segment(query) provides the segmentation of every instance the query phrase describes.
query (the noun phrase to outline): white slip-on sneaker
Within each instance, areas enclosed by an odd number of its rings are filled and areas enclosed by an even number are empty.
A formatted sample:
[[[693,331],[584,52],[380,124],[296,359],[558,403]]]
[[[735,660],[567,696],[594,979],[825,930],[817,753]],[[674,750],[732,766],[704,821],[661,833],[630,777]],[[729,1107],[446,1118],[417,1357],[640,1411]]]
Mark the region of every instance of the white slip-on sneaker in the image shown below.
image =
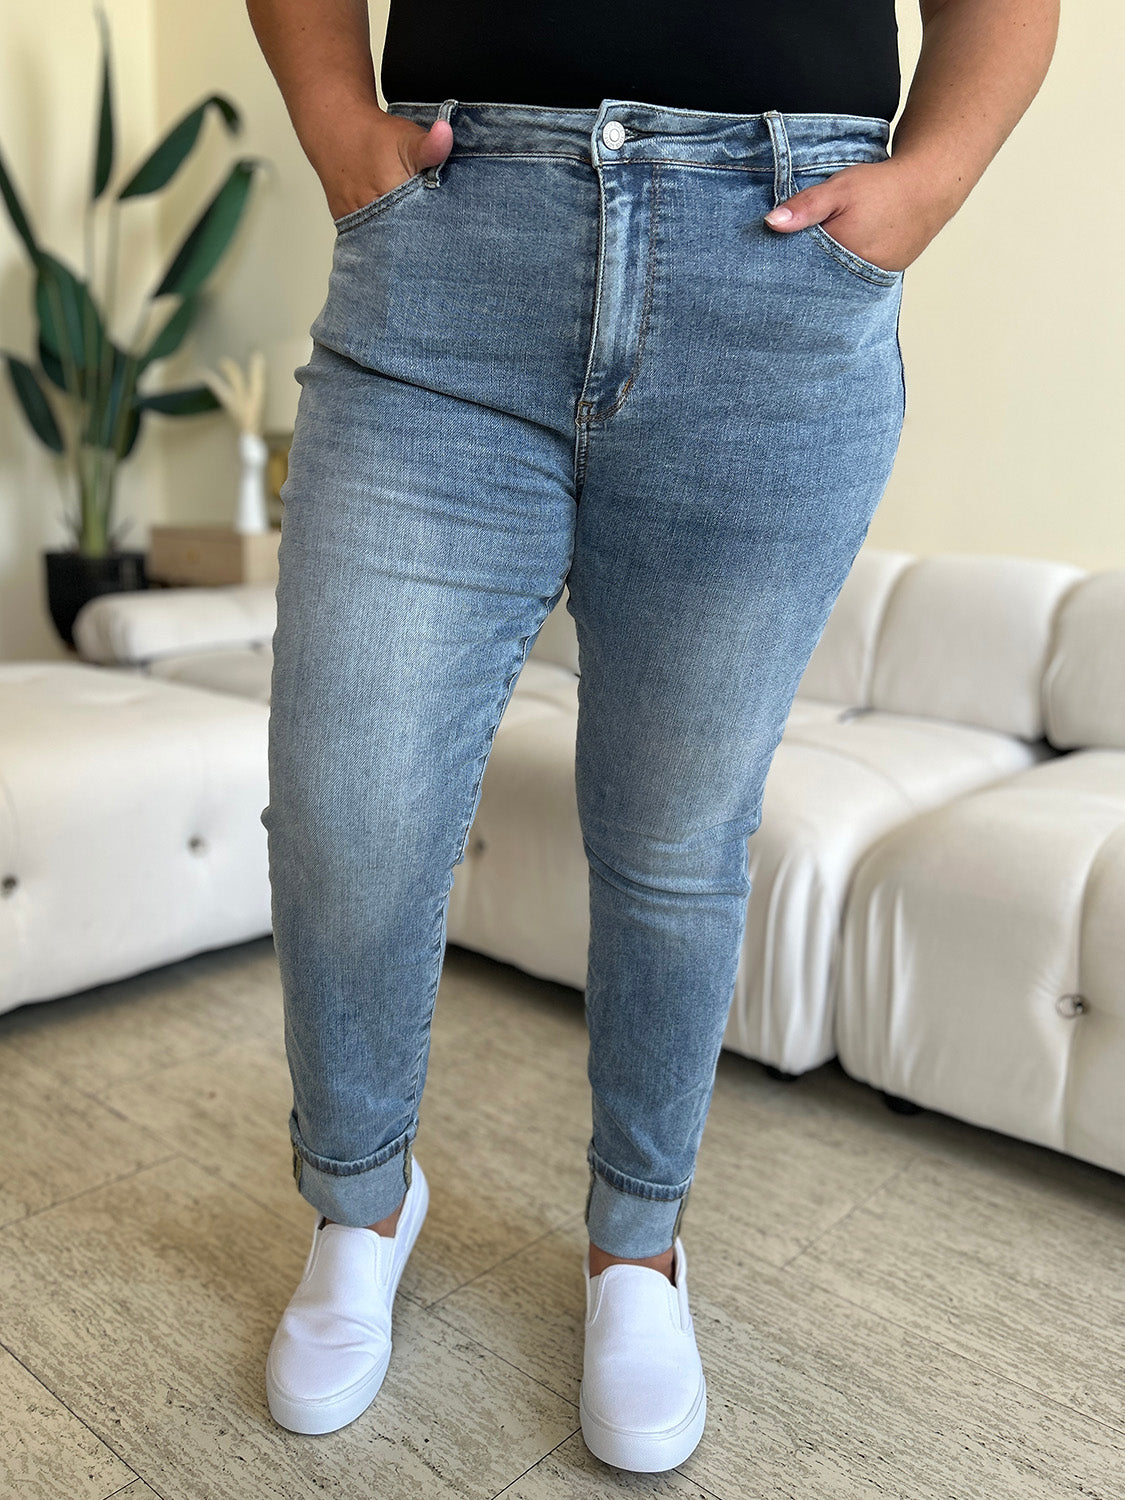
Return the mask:
[[[415,1158],[412,1163],[411,1181],[393,1237],[380,1235],[371,1230],[327,1223],[319,1214],[303,1276],[278,1325],[266,1360],[266,1385],[269,1410],[278,1424],[301,1434],[325,1434],[347,1425],[366,1410],[382,1385],[391,1353],[392,1309],[397,1287],[428,1208],[429,1186]]]
[[[592,1454],[607,1464],[637,1472],[657,1472],[676,1467],[692,1453],[703,1435],[706,1417],[706,1386],[688,1303],[685,1256],[680,1238],[674,1241],[674,1284],[661,1272],[648,1267],[614,1263],[597,1276],[590,1277],[588,1248],[583,1259],[587,1301],[583,1374],[580,1390],[580,1419],[583,1438]]]

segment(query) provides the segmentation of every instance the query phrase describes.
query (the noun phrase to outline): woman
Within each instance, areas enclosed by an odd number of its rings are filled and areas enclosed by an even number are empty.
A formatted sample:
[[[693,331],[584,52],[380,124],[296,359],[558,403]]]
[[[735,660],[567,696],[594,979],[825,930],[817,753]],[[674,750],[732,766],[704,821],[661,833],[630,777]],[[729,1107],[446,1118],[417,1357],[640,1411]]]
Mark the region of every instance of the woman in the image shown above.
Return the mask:
[[[270,730],[270,801],[265,811],[294,1106],[289,1120],[297,1188],[318,1213],[305,1273],[276,1331],[266,1366],[270,1411],[295,1432],[326,1433],[358,1417],[376,1395],[388,1364],[394,1291],[427,1209],[427,1183],[412,1153],[454,868],[462,858],[493,735],[523,661],[565,583],[580,650],[576,792],[591,881],[587,1001],[592,1106],[582,1430],[593,1454],[621,1468],[655,1472],[682,1463],[703,1435],[707,1394],[689,1311],[681,1227],[734,986],[749,893],[746,838],[759,826],[764,780],[798,684],[883,493],[900,435],[905,391],[897,332],[903,273],[963,201],[1036,92],[1053,51],[1058,0],[922,0],[924,49],[889,153],[900,84],[893,0],[535,2],[393,1],[381,71],[388,111],[378,108],[364,0],[247,0],[251,20],[338,231],[326,301],[312,328],[285,492]]]

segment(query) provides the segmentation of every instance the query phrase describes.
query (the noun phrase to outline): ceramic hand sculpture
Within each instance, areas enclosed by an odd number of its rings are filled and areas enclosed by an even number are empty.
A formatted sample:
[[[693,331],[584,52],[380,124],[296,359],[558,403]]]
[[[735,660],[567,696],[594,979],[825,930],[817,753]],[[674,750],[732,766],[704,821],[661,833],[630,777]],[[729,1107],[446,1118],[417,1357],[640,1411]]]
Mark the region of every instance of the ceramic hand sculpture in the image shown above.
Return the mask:
[[[218,361],[221,372],[209,369],[202,372],[202,378],[239,427],[239,449],[242,465],[235,528],[238,533],[254,533],[269,530],[265,472],[269,449],[262,436],[265,386],[265,355],[255,350],[250,356],[246,374],[233,358],[225,357]]]

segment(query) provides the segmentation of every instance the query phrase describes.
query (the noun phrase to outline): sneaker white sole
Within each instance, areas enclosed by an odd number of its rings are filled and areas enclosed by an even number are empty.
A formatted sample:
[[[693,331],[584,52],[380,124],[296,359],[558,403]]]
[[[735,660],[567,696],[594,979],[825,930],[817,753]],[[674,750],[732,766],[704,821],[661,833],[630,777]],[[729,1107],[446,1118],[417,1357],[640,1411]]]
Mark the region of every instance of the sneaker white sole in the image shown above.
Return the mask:
[[[675,1427],[659,1433],[641,1433],[617,1428],[591,1416],[586,1410],[580,1389],[580,1421],[583,1438],[590,1452],[604,1463],[626,1470],[642,1473],[661,1472],[675,1467],[686,1460],[699,1444],[704,1431],[706,1420],[706,1383],[702,1379],[696,1400],[689,1414]]]
[[[317,1400],[292,1398],[278,1389],[273,1377],[272,1360],[273,1345],[272,1341],[266,1364],[267,1401],[271,1417],[286,1429],[304,1435],[321,1435],[337,1430],[355,1420],[370,1406],[382,1385],[389,1363],[391,1350],[388,1346],[386,1358],[365,1377],[343,1391]],[[426,1216],[429,1199],[428,1181],[418,1173],[419,1192],[412,1203],[412,1212],[408,1223],[399,1222],[398,1232],[404,1234],[402,1256],[389,1288],[392,1303],[408,1259]]]
[[[390,1349],[385,1360],[360,1382],[343,1392],[318,1401],[289,1399],[273,1388],[272,1380],[267,1379],[267,1396],[271,1416],[282,1427],[302,1435],[322,1435],[338,1430],[358,1418],[371,1404],[382,1385],[389,1362]]]

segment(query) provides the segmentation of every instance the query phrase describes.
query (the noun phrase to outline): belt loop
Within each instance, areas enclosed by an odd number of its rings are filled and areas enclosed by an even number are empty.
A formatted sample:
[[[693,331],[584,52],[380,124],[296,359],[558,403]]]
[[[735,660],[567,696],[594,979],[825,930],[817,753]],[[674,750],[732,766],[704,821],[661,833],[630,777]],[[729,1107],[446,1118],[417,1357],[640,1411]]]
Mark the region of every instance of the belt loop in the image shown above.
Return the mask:
[[[783,116],[779,111],[773,110],[765,113],[764,118],[768,127],[773,150],[775,171],[774,181],[775,205],[792,195],[793,189],[791,148]]]
[[[460,103],[456,99],[450,98],[441,103],[435,119],[450,121],[454,111]],[[440,186],[440,170],[444,163],[443,161],[427,169],[424,175],[425,181],[425,186],[429,188]]]

